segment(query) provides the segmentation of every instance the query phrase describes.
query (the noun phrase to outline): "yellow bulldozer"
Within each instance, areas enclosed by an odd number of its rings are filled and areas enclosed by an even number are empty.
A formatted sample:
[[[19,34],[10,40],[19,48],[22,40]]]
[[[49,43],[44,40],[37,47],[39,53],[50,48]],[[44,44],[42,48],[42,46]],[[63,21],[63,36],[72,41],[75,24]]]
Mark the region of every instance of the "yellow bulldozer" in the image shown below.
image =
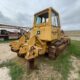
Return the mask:
[[[52,7],[48,8],[39,12],[34,15],[34,21],[32,30],[22,36],[21,37],[19,40],[11,42],[10,45],[11,46],[11,50],[16,52],[19,57],[22,57],[28,60],[28,62],[29,60],[31,67],[33,63],[32,63],[35,58],[41,55],[47,54],[50,58],[55,59],[59,54],[70,42],[70,41],[69,37],[64,34],[64,31],[61,30],[61,28],[59,16],[58,12],[53,9],[51,8]]]

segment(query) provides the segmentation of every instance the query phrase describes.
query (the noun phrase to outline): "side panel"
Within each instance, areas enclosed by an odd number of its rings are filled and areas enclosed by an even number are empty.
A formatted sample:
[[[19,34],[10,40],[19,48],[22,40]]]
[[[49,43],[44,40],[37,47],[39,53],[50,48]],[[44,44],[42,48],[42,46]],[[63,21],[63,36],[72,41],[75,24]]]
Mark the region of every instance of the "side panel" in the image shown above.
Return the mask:
[[[60,39],[60,28],[58,27],[52,27],[52,33],[51,37],[52,35],[52,40]]]
[[[40,39],[42,40],[51,41],[51,27],[49,26],[44,26],[46,27],[42,27],[40,28],[41,34],[40,36],[39,34]]]
[[[52,37],[51,36],[51,31],[52,31],[50,26],[44,26],[42,27],[35,27],[31,32],[31,37],[35,35],[36,35],[42,40],[51,41]]]

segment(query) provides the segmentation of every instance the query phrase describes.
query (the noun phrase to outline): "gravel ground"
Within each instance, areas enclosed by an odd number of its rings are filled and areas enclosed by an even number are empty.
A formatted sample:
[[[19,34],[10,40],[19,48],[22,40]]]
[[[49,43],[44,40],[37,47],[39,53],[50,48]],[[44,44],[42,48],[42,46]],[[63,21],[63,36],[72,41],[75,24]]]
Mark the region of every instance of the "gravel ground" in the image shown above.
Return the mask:
[[[11,78],[9,74],[9,69],[7,67],[4,67],[0,68],[0,80],[11,80]]]
[[[70,73],[68,79],[69,80],[80,80],[79,76],[80,76],[79,72],[80,70],[80,60],[73,56],[71,56],[72,67],[73,67],[70,71]]]
[[[1,43],[0,46],[0,65],[3,61],[4,62],[8,60],[12,60],[11,59],[16,57],[16,53],[12,52],[11,51],[9,45],[9,43]],[[6,67],[1,67],[0,70],[0,80],[11,80],[11,78],[9,74],[9,70],[11,70]]]
[[[16,57],[16,53],[15,53],[10,50],[9,43],[1,43],[0,46],[0,64],[4,61],[10,60],[11,59],[15,57]]]

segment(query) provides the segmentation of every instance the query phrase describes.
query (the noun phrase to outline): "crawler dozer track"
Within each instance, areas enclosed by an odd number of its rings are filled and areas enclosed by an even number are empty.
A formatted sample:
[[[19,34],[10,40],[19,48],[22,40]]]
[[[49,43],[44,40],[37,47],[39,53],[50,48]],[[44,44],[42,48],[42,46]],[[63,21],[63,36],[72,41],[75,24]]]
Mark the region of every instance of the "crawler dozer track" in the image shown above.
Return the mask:
[[[53,59],[57,59],[56,58],[65,48],[66,47],[67,47],[70,42],[70,40],[69,39],[63,40],[65,39],[60,39],[62,40],[59,40],[54,43],[50,43],[48,46],[48,56]]]

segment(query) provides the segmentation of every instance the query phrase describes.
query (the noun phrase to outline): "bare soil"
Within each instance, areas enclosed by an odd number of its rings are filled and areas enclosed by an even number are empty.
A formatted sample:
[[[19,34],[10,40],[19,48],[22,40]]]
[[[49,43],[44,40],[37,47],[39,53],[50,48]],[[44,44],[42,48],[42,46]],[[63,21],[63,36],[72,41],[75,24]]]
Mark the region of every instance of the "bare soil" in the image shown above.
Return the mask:
[[[72,68],[70,71],[70,73],[68,79],[69,80],[80,80],[79,77],[80,73],[79,75],[80,67],[80,60],[73,56],[71,56]]]
[[[4,62],[5,61],[9,60],[15,57],[16,57],[16,53],[12,52],[10,49],[9,43],[1,43],[0,46],[0,63]]]
[[[15,56],[16,58],[16,53],[12,52],[11,51],[9,45],[9,43],[1,43],[0,46],[0,64],[3,62],[7,62],[5,61],[10,60],[14,58]],[[0,70],[0,80],[12,80],[10,75],[9,74],[10,69],[9,69],[6,67],[1,67]]]
[[[4,67],[0,68],[0,80],[11,80],[11,78],[9,74],[9,69],[7,67]]]
[[[40,64],[39,69],[40,70],[35,70],[30,73],[30,75],[27,75],[26,78],[22,79],[25,80],[62,80],[62,75],[52,67],[45,63],[46,64],[42,63],[44,64]]]

